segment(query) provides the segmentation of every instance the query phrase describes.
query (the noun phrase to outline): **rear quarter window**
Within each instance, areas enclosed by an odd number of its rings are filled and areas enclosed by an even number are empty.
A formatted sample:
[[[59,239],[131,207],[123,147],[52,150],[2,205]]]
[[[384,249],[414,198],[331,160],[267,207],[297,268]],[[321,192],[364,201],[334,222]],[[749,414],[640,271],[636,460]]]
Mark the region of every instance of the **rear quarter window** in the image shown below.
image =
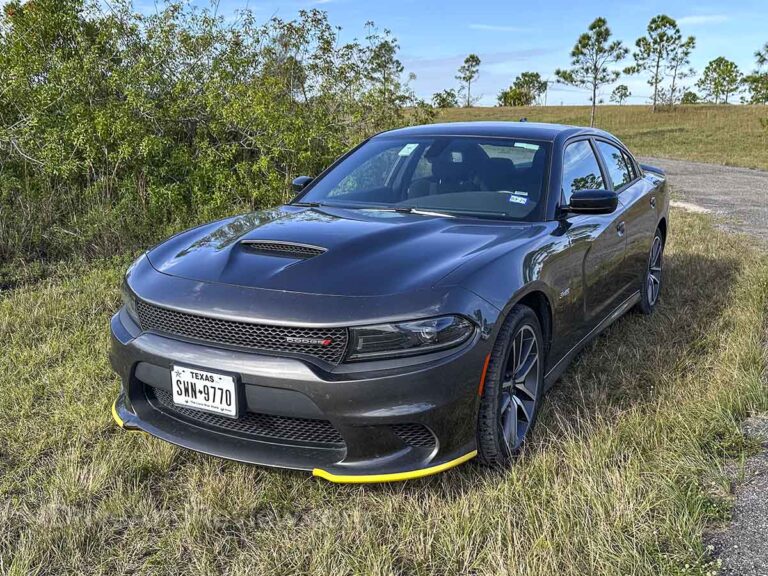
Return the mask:
[[[634,180],[626,155],[621,149],[613,145],[603,141],[596,141],[597,147],[603,159],[604,164],[612,181],[614,189],[618,190]]]

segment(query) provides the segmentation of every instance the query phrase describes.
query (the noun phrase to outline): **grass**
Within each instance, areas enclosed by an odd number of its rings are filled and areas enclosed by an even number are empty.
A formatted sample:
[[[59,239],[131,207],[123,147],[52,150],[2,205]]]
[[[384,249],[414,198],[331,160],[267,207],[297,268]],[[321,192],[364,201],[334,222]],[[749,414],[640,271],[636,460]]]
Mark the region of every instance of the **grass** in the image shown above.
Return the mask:
[[[768,170],[768,129],[761,126],[760,118],[768,118],[768,106],[722,106],[704,105],[678,106],[672,111],[661,111],[654,114],[648,106],[599,106],[596,125],[618,136],[636,154],[643,156],[665,157]],[[524,117],[531,121],[551,122],[587,126],[589,122],[589,106],[549,106],[518,108],[460,108],[443,110],[438,119],[442,121],[498,120],[517,120]]]
[[[361,574],[704,575],[716,568],[700,537],[708,524],[728,518],[727,482],[720,470],[726,458],[744,456],[753,448],[739,432],[739,422],[750,412],[768,408],[768,400],[761,381],[765,372],[762,338],[768,312],[768,255],[751,249],[749,241],[717,231],[705,216],[673,213],[663,300],[653,318],[628,315],[590,346],[548,396],[532,442],[512,470],[487,470],[470,464],[433,478],[385,486],[337,486],[294,472],[275,471],[221,460],[182,450],[145,435],[119,430],[108,412],[119,385],[107,362],[108,318],[118,305],[118,286],[125,259],[61,265],[51,277],[14,288],[0,297],[0,567],[3,574]]]

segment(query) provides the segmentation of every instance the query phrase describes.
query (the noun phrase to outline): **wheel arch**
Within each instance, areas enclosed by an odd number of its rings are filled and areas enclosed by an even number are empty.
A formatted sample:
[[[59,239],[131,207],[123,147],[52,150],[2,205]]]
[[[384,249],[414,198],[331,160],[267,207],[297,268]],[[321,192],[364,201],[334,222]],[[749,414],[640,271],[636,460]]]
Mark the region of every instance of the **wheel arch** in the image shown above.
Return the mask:
[[[553,332],[553,310],[551,302],[547,294],[539,288],[533,288],[518,297],[512,301],[506,312],[505,317],[514,306],[520,304],[527,306],[533,310],[537,317],[541,326],[545,349],[545,354],[550,351]]]
[[[662,241],[664,245],[666,245],[667,235],[667,224],[666,217],[662,217],[658,223],[657,228],[661,231],[662,235]]]

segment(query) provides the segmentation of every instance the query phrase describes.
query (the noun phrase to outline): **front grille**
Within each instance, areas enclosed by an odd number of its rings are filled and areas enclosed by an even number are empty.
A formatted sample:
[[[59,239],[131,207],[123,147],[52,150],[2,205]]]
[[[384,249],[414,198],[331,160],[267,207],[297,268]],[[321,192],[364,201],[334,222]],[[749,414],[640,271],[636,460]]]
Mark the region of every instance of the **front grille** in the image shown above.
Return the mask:
[[[137,300],[137,311],[142,329],[214,343],[249,348],[262,351],[307,355],[312,356],[336,365],[343,359],[347,345],[348,337],[346,328],[308,328],[267,325],[220,319],[175,311],[160,307]]]
[[[327,249],[310,245],[282,242],[251,240],[245,240],[240,243],[251,252],[262,253],[276,256],[305,259],[324,254]]]
[[[400,437],[407,445],[418,447],[433,447],[435,444],[435,438],[432,432],[426,427],[420,424],[412,423],[390,425],[390,427],[394,433]]]
[[[344,439],[328,420],[307,419],[246,412],[235,419],[184,407],[174,404],[172,394],[162,389],[147,386],[145,389],[148,401],[156,408],[208,428],[219,429],[245,437],[327,445],[337,447],[345,446]]]

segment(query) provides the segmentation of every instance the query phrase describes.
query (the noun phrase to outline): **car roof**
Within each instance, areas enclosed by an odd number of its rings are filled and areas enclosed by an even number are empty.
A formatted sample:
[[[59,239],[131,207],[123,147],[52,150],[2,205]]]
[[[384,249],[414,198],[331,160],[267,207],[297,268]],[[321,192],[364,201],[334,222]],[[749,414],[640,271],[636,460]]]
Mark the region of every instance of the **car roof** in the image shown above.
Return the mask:
[[[597,129],[558,124],[529,122],[525,121],[477,121],[473,122],[457,122],[420,125],[396,129],[380,133],[375,137],[402,136],[463,136],[498,137],[553,141],[559,138],[567,138],[574,135],[601,135],[615,139],[612,135]]]

